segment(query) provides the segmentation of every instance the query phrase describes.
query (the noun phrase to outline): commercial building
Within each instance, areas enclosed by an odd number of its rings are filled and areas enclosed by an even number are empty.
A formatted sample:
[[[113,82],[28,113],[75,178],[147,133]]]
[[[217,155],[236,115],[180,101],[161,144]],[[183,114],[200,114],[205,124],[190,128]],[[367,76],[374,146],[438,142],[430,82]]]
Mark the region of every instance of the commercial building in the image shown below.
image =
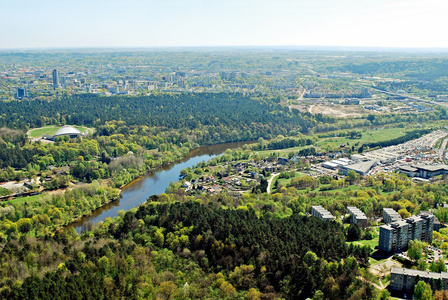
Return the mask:
[[[363,154],[355,154],[351,155],[351,158],[356,161],[365,161],[372,160],[380,162],[384,164],[393,163],[397,161],[398,160],[403,158],[403,154],[394,153],[385,151],[375,150],[376,151],[367,152]]]
[[[317,217],[323,220],[334,220],[334,216],[331,213],[321,206],[312,206],[311,214],[313,217]]]
[[[441,286],[440,284],[441,282],[444,289],[448,289],[448,273],[446,272],[437,273],[403,268],[391,267],[391,275],[390,288],[394,290],[401,291],[413,291],[415,286],[417,282],[417,278],[429,284],[433,279],[435,284]]]
[[[350,223],[353,224],[357,224],[362,227],[366,227],[367,225],[367,218],[365,214],[361,210],[356,207],[352,207],[351,206],[347,207],[347,214],[351,215],[350,216]]]
[[[390,208],[383,208],[383,220],[385,224],[387,224],[395,222],[402,220],[402,219],[401,215],[397,213],[394,209]]]
[[[352,154],[350,157],[355,163],[362,162],[370,160],[371,159],[369,159],[365,156],[362,154]]]
[[[448,174],[448,165],[440,164],[436,165],[425,165],[407,166],[403,166],[399,167],[399,172],[405,174],[410,177],[419,177],[428,179],[434,176],[442,175],[444,174]]]
[[[409,166],[401,166],[398,168],[398,172],[402,173],[410,177],[416,177],[418,173],[416,168]]]
[[[403,155],[399,154],[400,153],[395,153],[378,150],[377,151],[367,152],[363,155],[369,159],[378,161],[384,164],[393,163],[397,161],[398,160],[403,158]]]
[[[338,158],[340,159],[332,160],[330,162],[339,166],[343,166],[352,164],[354,162],[349,159],[343,158]]]
[[[59,87],[59,73],[55,68],[52,72],[53,83],[53,87],[55,88]]]
[[[341,171],[343,175],[347,175],[350,170],[352,170],[361,175],[364,176],[377,164],[377,161],[373,160],[369,160],[367,161],[361,162],[354,164],[342,166],[340,167],[340,171]]]
[[[335,170],[336,169],[340,166],[339,165],[331,162],[326,162],[322,164],[322,167],[329,169]]]
[[[430,243],[432,243],[432,235],[434,227],[434,215],[423,211],[420,215],[397,221],[380,227],[379,246],[379,250],[386,252],[399,252],[403,251],[407,248],[409,241],[416,239]]]

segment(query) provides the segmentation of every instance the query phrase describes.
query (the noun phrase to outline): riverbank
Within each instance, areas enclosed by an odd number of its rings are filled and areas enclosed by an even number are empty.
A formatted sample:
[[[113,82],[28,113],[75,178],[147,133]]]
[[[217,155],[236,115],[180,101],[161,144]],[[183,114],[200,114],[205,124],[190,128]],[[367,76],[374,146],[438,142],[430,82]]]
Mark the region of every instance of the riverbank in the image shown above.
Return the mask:
[[[151,195],[158,195],[165,192],[170,183],[178,181],[181,170],[195,166],[202,161],[206,161],[218,155],[222,154],[228,149],[234,149],[242,147],[243,145],[257,142],[252,140],[245,142],[238,142],[198,147],[190,151],[188,155],[178,160],[174,163],[170,163],[156,168],[143,174],[124,185],[120,190],[120,199],[103,206],[97,209],[87,216],[82,217],[81,219],[66,227],[75,227],[79,233],[85,224],[100,222],[109,217],[114,218],[120,210],[127,211],[144,203]]]

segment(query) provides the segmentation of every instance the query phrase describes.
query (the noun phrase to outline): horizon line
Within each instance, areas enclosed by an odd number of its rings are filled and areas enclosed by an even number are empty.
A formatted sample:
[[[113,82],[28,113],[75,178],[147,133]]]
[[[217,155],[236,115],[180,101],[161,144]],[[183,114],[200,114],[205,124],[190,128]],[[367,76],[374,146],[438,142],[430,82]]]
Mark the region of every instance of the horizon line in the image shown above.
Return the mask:
[[[345,46],[337,45],[339,46],[329,45],[199,45],[195,46],[80,46],[76,47],[72,46],[62,47],[32,47],[10,48],[0,48],[0,52],[27,51],[38,51],[61,50],[147,50],[162,49],[166,50],[171,49],[217,49],[221,48],[228,49],[253,49],[262,50],[277,49],[281,48],[286,49],[309,50],[346,51],[359,51],[363,52],[370,51],[379,52],[377,51],[408,52],[448,52],[448,47],[403,47],[381,46]]]

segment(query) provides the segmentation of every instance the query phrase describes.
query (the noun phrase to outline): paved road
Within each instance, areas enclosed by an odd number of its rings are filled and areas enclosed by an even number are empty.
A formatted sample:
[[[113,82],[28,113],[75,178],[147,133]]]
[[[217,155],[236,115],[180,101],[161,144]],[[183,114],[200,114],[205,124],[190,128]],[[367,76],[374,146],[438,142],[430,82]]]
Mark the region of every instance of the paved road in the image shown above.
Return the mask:
[[[391,96],[405,97],[411,100],[420,101],[426,103],[435,105],[448,106],[448,103],[442,102],[438,102],[430,100],[422,99],[418,97],[404,94],[400,94],[382,90],[375,87],[371,87],[373,88],[377,91]]]

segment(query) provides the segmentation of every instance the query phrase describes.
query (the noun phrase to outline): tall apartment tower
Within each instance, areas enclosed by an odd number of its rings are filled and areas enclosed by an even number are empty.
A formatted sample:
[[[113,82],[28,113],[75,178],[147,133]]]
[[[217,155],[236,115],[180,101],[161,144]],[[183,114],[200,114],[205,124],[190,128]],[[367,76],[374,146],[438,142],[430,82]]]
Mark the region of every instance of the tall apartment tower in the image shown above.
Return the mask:
[[[59,73],[55,68],[52,72],[53,82],[53,87],[55,88],[59,87]]]
[[[371,96],[370,92],[369,94],[369,89],[365,87],[363,87],[361,91],[361,98],[370,98]]]
[[[16,98],[19,99],[23,99],[21,98],[27,97],[27,92],[26,87],[20,88],[21,87],[17,88]]]
[[[432,243],[432,235],[434,227],[434,215],[428,212],[421,212],[421,214],[419,215],[396,221],[392,223],[384,225],[380,227],[379,244],[379,249],[385,252],[400,252],[406,250],[409,241],[416,239],[419,240],[424,241],[430,244]]]

